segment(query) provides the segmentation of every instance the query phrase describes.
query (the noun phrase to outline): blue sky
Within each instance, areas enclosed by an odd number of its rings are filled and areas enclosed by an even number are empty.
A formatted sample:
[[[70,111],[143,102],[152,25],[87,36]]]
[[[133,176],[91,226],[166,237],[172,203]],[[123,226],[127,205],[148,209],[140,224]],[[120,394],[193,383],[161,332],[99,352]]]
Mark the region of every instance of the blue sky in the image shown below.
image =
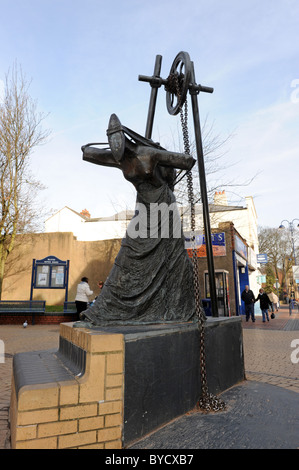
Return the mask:
[[[52,136],[46,145],[36,148],[32,156],[32,167],[36,176],[48,186],[42,197],[46,206],[58,210],[66,205],[78,211],[87,208],[94,217],[111,214],[134,202],[135,194],[133,187],[125,181],[118,170],[98,167],[82,161],[81,146],[89,142],[106,141],[106,130],[110,115],[116,113],[124,125],[144,135],[150,91],[149,85],[138,81],[138,74],[152,75],[156,54],[162,55],[162,76],[166,78],[174,58],[181,51],[187,51],[194,63],[197,82],[214,88],[214,94],[199,94],[200,117],[214,123],[215,132],[225,137],[232,133],[223,162],[230,169],[217,176],[224,181],[242,182],[256,175],[249,187],[226,188],[230,202],[242,203],[242,197],[253,195],[260,225],[276,227],[284,219],[291,220],[298,218],[299,142],[299,2],[295,0],[208,0],[153,0],[149,2],[134,0],[113,1],[87,0],[0,0],[1,21],[0,34],[0,80],[4,80],[6,73],[16,59],[27,77],[32,79],[30,93],[38,102],[39,110],[49,114],[43,126],[52,129]],[[169,147],[178,126],[179,118],[169,115],[166,108],[164,88],[160,88],[152,138]]]

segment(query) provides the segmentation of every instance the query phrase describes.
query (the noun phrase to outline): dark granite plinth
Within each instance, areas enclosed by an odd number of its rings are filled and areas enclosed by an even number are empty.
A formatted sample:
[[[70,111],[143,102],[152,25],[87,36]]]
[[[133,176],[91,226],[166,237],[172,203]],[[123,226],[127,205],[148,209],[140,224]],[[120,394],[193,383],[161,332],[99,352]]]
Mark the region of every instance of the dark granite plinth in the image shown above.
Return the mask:
[[[199,332],[196,324],[188,323],[186,324],[149,325],[115,327],[104,328],[106,332],[123,333],[125,340],[125,380],[124,403],[124,447],[164,424],[194,408],[201,394],[201,387],[199,353]],[[241,321],[240,317],[208,318],[205,326],[206,366],[209,390],[212,394],[217,394],[244,380],[244,365],[242,331]]]
[[[100,327],[89,330],[90,334],[95,336],[110,333],[117,333],[124,336],[124,386],[123,403],[124,409],[123,446],[127,447],[154,430],[193,409],[196,405],[201,395],[200,358],[200,342],[198,326],[194,323],[169,324],[164,324]],[[219,394],[244,380],[244,365],[241,317],[220,317],[218,318],[208,318],[205,325],[206,366],[209,392]],[[84,375],[87,353],[82,344],[80,347],[64,337],[60,337],[60,346],[58,351],[43,351],[17,354],[14,358],[14,375],[17,393],[20,388],[27,385],[66,381]]]

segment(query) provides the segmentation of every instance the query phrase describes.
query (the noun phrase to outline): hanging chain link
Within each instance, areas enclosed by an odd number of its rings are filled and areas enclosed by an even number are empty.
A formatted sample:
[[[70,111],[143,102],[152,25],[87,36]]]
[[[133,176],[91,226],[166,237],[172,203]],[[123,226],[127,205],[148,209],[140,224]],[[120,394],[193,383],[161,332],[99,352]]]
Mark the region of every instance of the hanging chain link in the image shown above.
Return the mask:
[[[200,289],[198,264],[197,257],[197,252],[195,240],[195,206],[192,169],[187,172],[188,199],[190,206],[191,237],[192,245],[192,254],[193,276],[195,303],[195,307],[198,318],[198,323],[200,346],[200,361],[201,383],[201,390],[202,394],[198,404],[198,408],[205,412],[215,411],[221,411],[227,408],[226,407],[225,403],[215,396],[209,393],[208,388],[206,369],[205,338],[205,329],[204,324],[206,317],[202,306]],[[180,116],[184,146],[184,150],[186,154],[191,155],[190,146],[188,127],[188,110],[187,97],[184,104],[180,107]],[[169,80],[172,91],[179,99],[181,78],[179,79],[177,72],[176,74],[172,74]]]

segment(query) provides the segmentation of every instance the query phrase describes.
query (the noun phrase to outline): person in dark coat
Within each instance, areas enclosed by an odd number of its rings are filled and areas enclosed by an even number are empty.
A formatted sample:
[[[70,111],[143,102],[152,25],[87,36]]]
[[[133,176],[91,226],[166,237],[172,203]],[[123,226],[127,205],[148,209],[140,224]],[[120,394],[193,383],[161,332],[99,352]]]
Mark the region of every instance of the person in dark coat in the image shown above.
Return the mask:
[[[255,297],[252,291],[253,290],[250,290],[248,284],[247,286],[246,284],[245,289],[242,293],[241,298],[244,301],[245,307],[246,321],[248,321],[251,315],[252,322],[255,322],[254,309]]]
[[[262,288],[260,289],[259,290],[259,294],[257,298],[256,297],[256,301],[260,300],[260,308],[262,312],[263,323],[264,322],[265,322],[267,317],[267,321],[269,321],[268,309],[271,308],[271,302],[268,296],[264,291]]]

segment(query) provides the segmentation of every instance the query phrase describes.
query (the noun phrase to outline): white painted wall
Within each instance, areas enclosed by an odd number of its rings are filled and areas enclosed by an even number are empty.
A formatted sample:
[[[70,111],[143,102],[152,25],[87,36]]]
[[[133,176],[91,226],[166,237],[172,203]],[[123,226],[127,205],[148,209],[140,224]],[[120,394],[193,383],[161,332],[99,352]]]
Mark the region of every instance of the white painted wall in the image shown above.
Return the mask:
[[[45,232],[72,232],[78,241],[92,241],[123,238],[125,234],[127,226],[130,220],[126,217],[126,212],[114,215],[116,217],[96,219],[89,219],[67,207],[65,207],[45,221]],[[132,216],[131,212],[127,216],[128,217]]]

